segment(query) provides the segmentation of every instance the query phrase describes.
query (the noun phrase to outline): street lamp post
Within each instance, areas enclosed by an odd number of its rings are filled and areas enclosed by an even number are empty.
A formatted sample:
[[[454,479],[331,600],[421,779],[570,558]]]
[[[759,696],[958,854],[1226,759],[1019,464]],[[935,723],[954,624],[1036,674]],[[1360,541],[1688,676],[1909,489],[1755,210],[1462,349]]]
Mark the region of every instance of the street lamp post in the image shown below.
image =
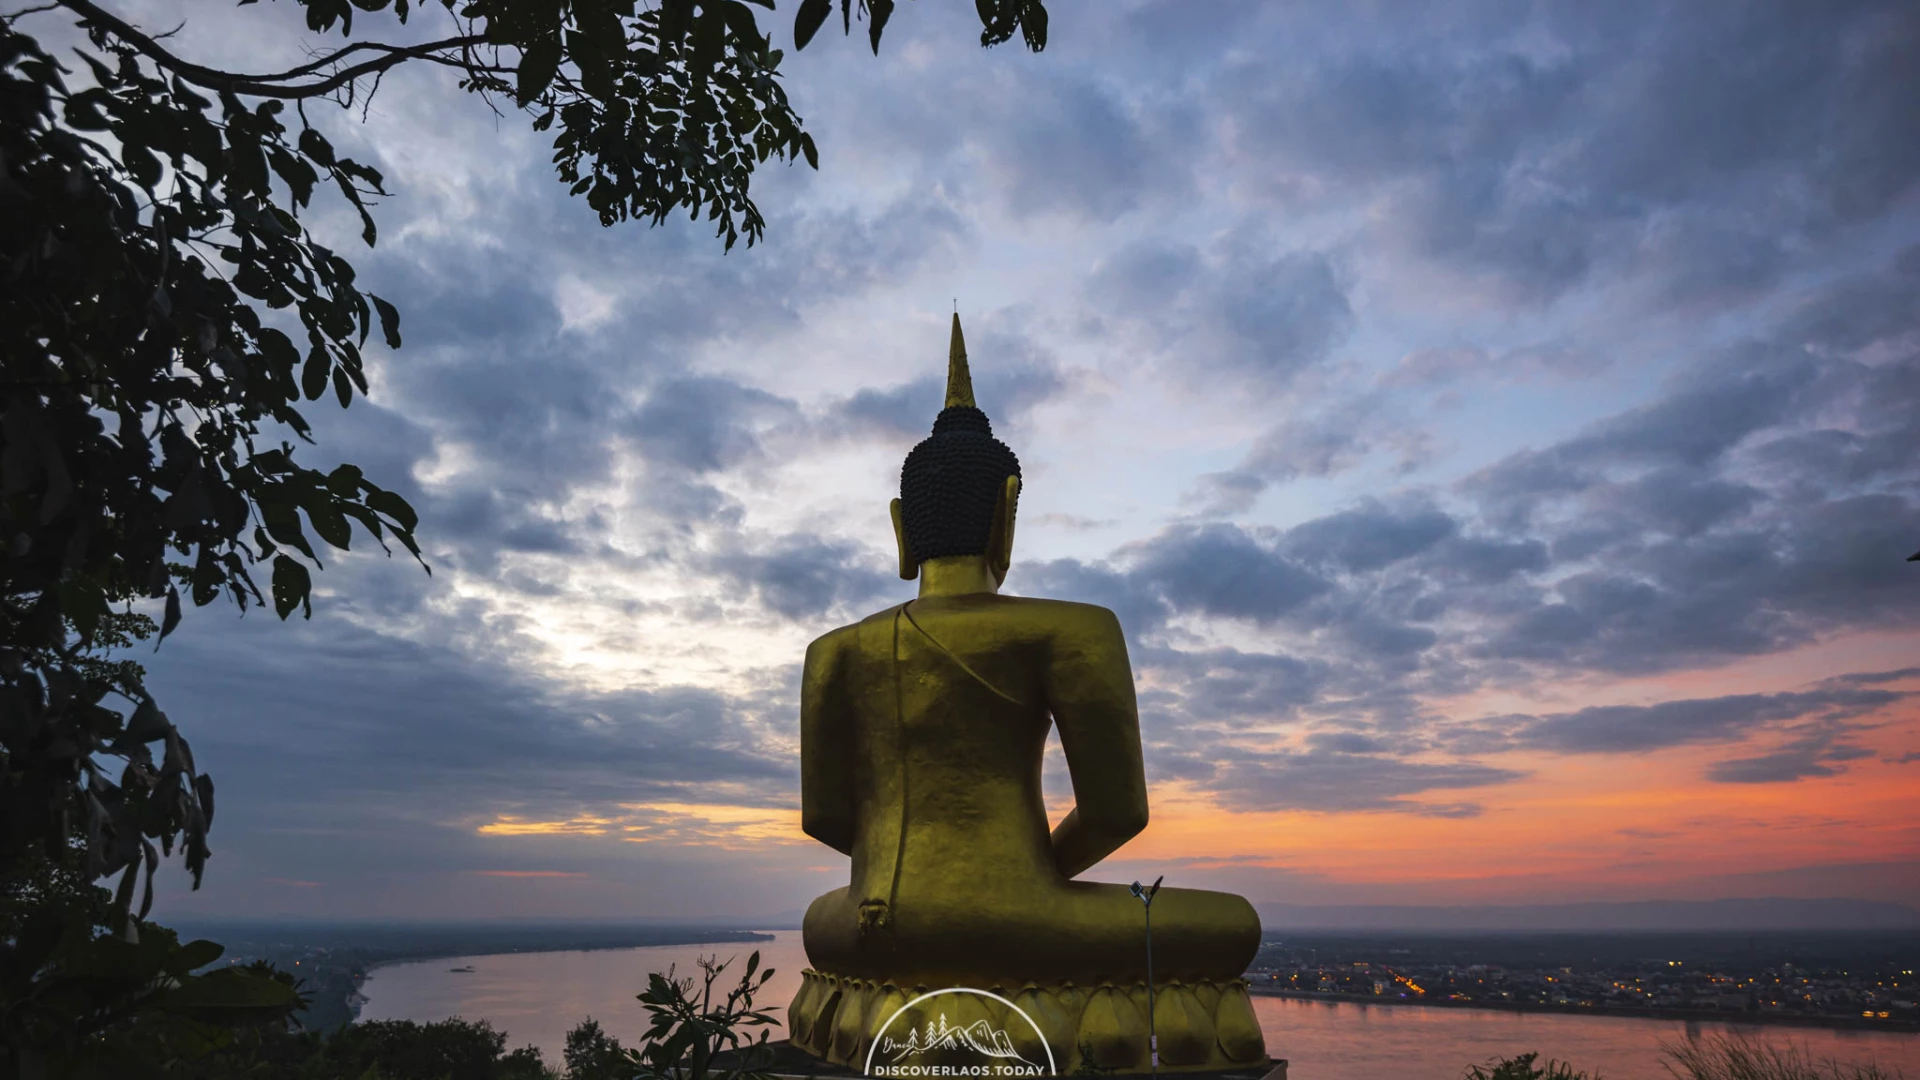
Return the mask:
[[[1151,904],[1164,878],[1163,874],[1150,886],[1143,887],[1139,881],[1134,882],[1131,887],[1132,894],[1142,900],[1145,914],[1145,923],[1147,956],[1146,975],[1150,1054],[1150,1066],[1152,1074],[1157,1076],[1158,1056],[1154,1012],[1153,958],[1151,939]]]

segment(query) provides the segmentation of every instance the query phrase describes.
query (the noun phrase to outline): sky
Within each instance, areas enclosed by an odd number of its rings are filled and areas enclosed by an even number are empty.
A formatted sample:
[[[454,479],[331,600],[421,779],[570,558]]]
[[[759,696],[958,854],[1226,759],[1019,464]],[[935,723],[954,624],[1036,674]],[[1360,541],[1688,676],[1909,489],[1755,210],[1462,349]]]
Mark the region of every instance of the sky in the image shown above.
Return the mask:
[[[370,402],[311,404],[311,465],[350,460],[415,504],[431,573],[374,549],[328,560],[309,622],[207,607],[149,657],[150,683],[219,786],[209,873],[197,894],[169,869],[159,914],[407,918],[777,916],[846,881],[846,861],[798,831],[797,679],[808,640],[913,594],[896,576],[887,509],[902,458],[939,409],[950,313],[963,316],[979,399],[1025,471],[1012,592],[1105,604],[1122,618],[1138,685],[1153,824],[1089,877],[1235,889],[1257,902],[1460,904],[1778,896],[1920,896],[1920,563],[1920,347],[1920,14],[1909,4],[1297,4],[1055,1],[1048,50],[980,49],[971,4],[919,0],[895,14],[880,52],[828,32],[783,65],[789,95],[821,146],[819,170],[770,164],[753,181],[767,239],[726,253],[702,223],[605,227],[553,177],[548,139],[423,69],[389,77],[367,111],[314,113],[336,144],[387,174],[378,248],[361,248],[349,210],[319,206],[311,220],[402,313],[403,348],[372,351]],[[114,4],[199,60],[255,69],[313,48],[293,5]],[[1071,801],[1055,744],[1045,782],[1056,815]],[[57,14],[22,25],[58,36]]]

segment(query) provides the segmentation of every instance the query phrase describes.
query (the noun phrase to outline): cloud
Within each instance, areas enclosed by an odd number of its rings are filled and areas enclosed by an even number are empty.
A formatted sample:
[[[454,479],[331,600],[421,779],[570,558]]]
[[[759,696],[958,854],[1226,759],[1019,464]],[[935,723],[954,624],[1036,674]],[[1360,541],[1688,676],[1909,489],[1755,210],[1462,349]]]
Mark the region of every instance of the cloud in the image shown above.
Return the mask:
[[[1330,587],[1327,582],[1252,534],[1234,525],[1172,528],[1131,551],[1131,576],[1146,586],[1159,591],[1174,608],[1266,623],[1296,610]]]
[[[711,377],[679,378],[665,382],[651,391],[643,402],[629,414],[623,426],[628,437],[637,443],[649,460],[699,473],[711,472],[739,463],[762,452],[753,425],[788,418],[796,411],[792,402],[729,380]]]
[[[1287,375],[1321,359],[1352,329],[1352,310],[1329,259],[1321,253],[1289,252],[1270,260],[1246,257],[1223,284],[1218,310],[1227,329],[1243,344],[1243,362],[1265,373]]]
[[[1260,385],[1282,385],[1327,358],[1352,332],[1355,315],[1333,258],[1327,252],[1304,250],[1274,252],[1254,237],[1236,235],[1205,250],[1186,244],[1140,243],[1121,249],[1098,266],[1086,288],[1086,301],[1097,310],[1113,311],[1165,354],[1163,362],[1184,373],[1193,371],[1195,357],[1206,357],[1209,376],[1236,375]]]
[[[1080,532],[1109,527],[1118,523],[1111,519],[1096,519],[1074,514],[1048,512],[1035,515],[1031,520],[1033,524],[1044,527]]]
[[[718,571],[740,585],[750,588],[768,608],[788,618],[814,621],[831,613],[853,618],[896,587],[896,577],[877,568],[888,566],[888,558],[872,549],[816,536],[793,534],[758,552],[737,552],[714,557],[711,562]]]
[[[1348,473],[1391,450],[1394,460],[1387,471],[1398,478],[1430,462],[1437,452],[1432,432],[1409,421],[1404,405],[1380,388],[1346,390],[1363,377],[1356,364],[1321,365],[1287,387],[1282,406],[1273,410],[1287,416],[1254,439],[1239,464],[1234,469],[1202,475],[1182,502],[1199,507],[1202,517],[1229,517],[1249,512],[1261,495],[1274,485],[1301,479],[1325,479]]]
[[[1223,73],[1220,82],[1232,147],[1265,175],[1267,192],[1295,211],[1371,195],[1381,240],[1463,273],[1485,276],[1513,296],[1545,303],[1599,276],[1658,282],[1668,303],[1749,296],[1779,280],[1806,244],[1887,209],[1920,178],[1912,113],[1892,104],[1911,97],[1912,69],[1896,60],[1920,32],[1909,8],[1886,2],[1820,14],[1764,9],[1544,9],[1527,18],[1493,17],[1491,4],[1448,20],[1375,17],[1364,31],[1334,19],[1293,18],[1283,31],[1304,47],[1306,62],[1281,67],[1249,60]]]
[[[1524,346],[1496,354],[1478,347],[1431,347],[1409,352],[1379,379],[1381,385],[1389,388],[1434,386],[1473,378],[1506,382],[1528,382],[1536,379],[1568,381],[1595,377],[1611,366],[1611,357],[1581,349],[1563,341]]]
[[[1681,368],[1660,398],[1601,420],[1547,448],[1516,452],[1465,479],[1456,490],[1474,502],[1490,532],[1546,547],[1561,575],[1533,607],[1486,626],[1485,654],[1609,670],[1653,670],[1788,647],[1839,628],[1911,625],[1895,600],[1912,586],[1885,552],[1907,546],[1920,527],[1920,509],[1907,487],[1884,482],[1912,463],[1892,447],[1907,437],[1920,389],[1914,378],[1913,317],[1869,319],[1899,302],[1853,280],[1824,289],[1768,336],[1727,347]],[[1863,337],[1804,328],[1856,303],[1866,306],[1844,325],[1875,327]],[[1885,353],[1873,361],[1815,354],[1845,342],[1860,354]]]
[[[1270,485],[1265,478],[1243,470],[1230,470],[1205,474],[1198,478],[1193,489],[1182,496],[1182,504],[1195,507],[1199,516],[1205,518],[1230,517],[1246,513]]]
[[[1839,763],[1870,756],[1872,752],[1855,745],[1838,744],[1829,736],[1821,735],[1798,740],[1781,749],[1759,756],[1726,760],[1712,764],[1705,773],[1708,779],[1716,782],[1753,784],[1789,782],[1810,777],[1829,777],[1844,771]]]
[[[1506,715],[1442,727],[1442,742],[1461,751],[1479,753],[1542,750],[1557,754],[1645,754],[1687,745],[1739,745],[1771,740],[1775,745],[1761,753],[1719,760],[1706,767],[1705,778],[1716,783],[1772,783],[1839,775],[1847,762],[1874,756],[1857,740],[1875,725],[1870,718],[1914,696],[1913,692],[1859,688],[1863,684],[1887,681],[1880,673],[1860,673],[1803,691],[1675,700],[1640,706],[1597,706],[1548,715]]]
[[[1306,560],[1352,572],[1375,571],[1428,550],[1458,533],[1458,521],[1433,506],[1411,506],[1396,511],[1377,501],[1368,501],[1360,506],[1303,523],[1288,532],[1285,547]]]
[[[1451,536],[1435,545],[1432,555],[1424,560],[1424,568],[1434,580],[1463,582],[1478,586],[1500,585],[1521,574],[1542,572],[1551,564],[1547,545],[1536,538],[1510,539],[1493,536]]]
[[[1096,222],[1108,222],[1141,205],[1144,198],[1175,196],[1188,186],[1189,175],[1167,152],[1169,143],[1183,141],[1163,116],[1142,115],[1096,82],[1065,78],[1042,78],[1024,87],[1016,102],[998,94],[1004,124],[988,129],[982,141],[990,167],[1000,173],[1010,211],[1019,217],[1063,211]]]
[[[1149,736],[1170,747],[1190,739],[1190,732],[1198,726],[1225,730],[1285,723],[1297,719],[1305,707],[1316,704],[1340,674],[1325,661],[1302,657],[1245,651],[1226,647],[1206,649],[1148,648],[1139,651],[1137,660],[1146,682],[1140,698]]]
[[[1876,672],[1858,672],[1833,677],[1822,681],[1825,685],[1849,687],[1864,685],[1874,685],[1920,678],[1920,667],[1910,667]]]
[[[1503,517],[1520,525],[1542,500],[1575,496],[1603,482],[1607,468],[1665,466],[1677,470],[1698,470],[1719,464],[1726,454],[1748,437],[1779,422],[1808,403],[1800,400],[1820,374],[1820,366],[1811,356],[1755,344],[1737,346],[1689,369],[1664,397],[1596,422],[1586,430],[1543,451],[1522,451],[1470,477],[1465,487]]]
[[[583,872],[573,872],[546,870],[479,870],[469,872],[479,876],[513,878],[552,879],[585,878],[590,876]]]
[[[1368,421],[1369,403],[1361,397],[1339,402],[1332,409],[1279,424],[1255,441],[1241,469],[1267,482],[1282,482],[1302,477],[1325,477],[1352,469],[1374,448],[1378,432]]]
[[[681,793],[694,789],[783,782],[793,775],[791,762],[759,740],[759,718],[774,702],[695,687],[595,692],[497,664],[472,642],[435,646],[363,629],[337,616],[318,633],[316,623],[273,627],[279,648],[253,654],[246,664],[229,663],[237,643],[252,637],[255,615],[244,621],[205,616],[168,639],[151,681],[170,709],[193,719],[199,753],[226,788],[240,787],[266,800],[255,812],[301,815],[318,803],[353,794],[351,813],[410,804],[440,807],[439,813],[468,813],[489,805],[529,823],[523,831],[587,831],[595,827],[590,817],[541,815],[530,811]],[[275,702],[275,739],[263,746],[253,709],[261,702]],[[506,635],[492,650],[510,658],[515,640]]]
[[[1633,753],[1689,744],[1740,741],[1762,727],[1777,727],[1787,722],[1816,718],[1832,722],[1862,717],[1911,696],[1897,691],[1832,689],[1768,694],[1750,694],[1670,701],[1647,706],[1598,706],[1547,716],[1502,718],[1502,726],[1511,726],[1511,739],[1517,745],[1563,753]]]
[[[1453,817],[1477,815],[1482,808],[1474,803],[1428,803],[1408,797],[1432,792],[1485,788],[1519,780],[1522,772],[1469,762],[1422,762],[1382,755],[1316,747],[1301,752],[1237,753],[1224,760],[1208,788],[1229,808],[1248,811],[1287,810],[1338,812],[1390,810]]]

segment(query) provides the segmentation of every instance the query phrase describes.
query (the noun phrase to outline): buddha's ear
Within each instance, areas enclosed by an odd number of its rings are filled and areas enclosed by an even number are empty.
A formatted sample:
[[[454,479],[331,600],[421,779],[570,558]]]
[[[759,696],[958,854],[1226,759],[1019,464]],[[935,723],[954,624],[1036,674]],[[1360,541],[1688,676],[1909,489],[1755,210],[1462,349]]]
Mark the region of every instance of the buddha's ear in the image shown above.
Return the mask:
[[[902,501],[898,498],[891,500],[890,511],[897,546],[899,561],[898,574],[902,580],[914,580],[918,575],[918,563],[912,554],[904,527],[902,512]]]
[[[1022,480],[1016,476],[1008,476],[997,500],[992,528],[989,534],[987,556],[989,566],[998,581],[1003,581],[1010,568],[1017,512],[1017,502]]]

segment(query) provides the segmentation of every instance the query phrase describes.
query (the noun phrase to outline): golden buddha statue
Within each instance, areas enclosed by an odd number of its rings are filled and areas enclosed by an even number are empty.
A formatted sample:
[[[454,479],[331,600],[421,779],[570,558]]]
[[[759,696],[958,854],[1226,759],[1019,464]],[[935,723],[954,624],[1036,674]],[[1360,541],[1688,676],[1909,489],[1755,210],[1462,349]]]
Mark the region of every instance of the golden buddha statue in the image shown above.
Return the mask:
[[[801,705],[802,821],[804,832],[851,858],[851,883],[815,899],[804,918],[804,944],[811,966],[788,1012],[793,1044],[839,1064],[861,1067],[880,1028],[903,1005],[931,988],[974,987],[1010,1001],[1035,1021],[1062,1073],[1086,1063],[1126,1073],[1150,1068],[1146,949],[1142,905],[1125,886],[1074,881],[1146,827],[1148,806],[1133,680],[1121,627],[1112,611],[1084,604],[998,595],[1011,558],[1020,481],[1019,463],[975,406],[958,314],[953,320],[947,400],[930,436],[908,455],[892,513],[903,579],[920,579],[918,598],[822,636],[806,652]],[[1259,946],[1260,922],[1249,902],[1232,894],[1168,888],[1152,902],[1153,1022],[1161,1068],[1199,1070],[1259,1065],[1266,1053],[1242,975]],[[996,998],[961,994],[940,998],[940,1014],[962,1028],[983,1018],[1004,1029],[1028,1061],[1046,1060],[1031,1027],[1011,1022]],[[1072,783],[1075,807],[1050,833],[1040,783],[1049,725],[1057,724]]]

